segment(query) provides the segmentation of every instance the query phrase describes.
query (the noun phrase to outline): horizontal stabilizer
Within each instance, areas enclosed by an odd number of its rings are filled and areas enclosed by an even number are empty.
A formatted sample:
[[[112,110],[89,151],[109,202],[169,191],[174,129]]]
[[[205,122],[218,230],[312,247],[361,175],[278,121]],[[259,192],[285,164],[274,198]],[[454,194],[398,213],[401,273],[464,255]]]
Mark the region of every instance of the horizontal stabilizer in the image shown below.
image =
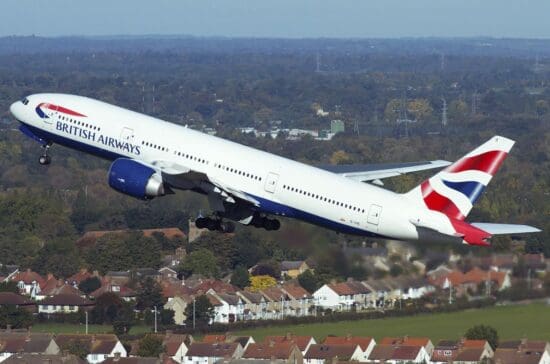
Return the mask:
[[[493,235],[519,234],[526,233],[534,233],[542,231],[537,228],[527,225],[507,224],[487,223],[483,223],[475,222],[470,224],[474,226]]]

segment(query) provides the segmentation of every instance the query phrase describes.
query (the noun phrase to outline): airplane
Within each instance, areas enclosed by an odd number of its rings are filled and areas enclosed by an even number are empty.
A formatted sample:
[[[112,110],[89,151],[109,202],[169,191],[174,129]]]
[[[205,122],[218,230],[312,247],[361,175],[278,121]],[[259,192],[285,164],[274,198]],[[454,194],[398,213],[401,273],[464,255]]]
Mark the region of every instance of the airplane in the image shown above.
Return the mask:
[[[112,161],[106,178],[111,188],[126,195],[145,200],[171,194],[176,190],[189,190],[206,195],[212,212],[210,216],[199,216],[195,222],[197,227],[233,233],[236,225],[231,221],[275,231],[280,228],[279,216],[306,221],[341,233],[406,241],[448,242],[482,246],[489,246],[492,235],[530,233],[541,231],[534,227],[523,225],[465,222],[469,212],[512,148],[514,141],[501,136],[495,136],[454,163],[439,160],[426,162],[363,166],[327,166],[315,167],[252,148],[90,98],[67,94],[43,93],[28,96],[10,105],[10,113],[20,122],[20,130],[44,147],[38,162],[43,165],[51,164],[50,148],[55,143]],[[398,193],[382,188],[382,179],[415,171],[446,167],[407,193]]]

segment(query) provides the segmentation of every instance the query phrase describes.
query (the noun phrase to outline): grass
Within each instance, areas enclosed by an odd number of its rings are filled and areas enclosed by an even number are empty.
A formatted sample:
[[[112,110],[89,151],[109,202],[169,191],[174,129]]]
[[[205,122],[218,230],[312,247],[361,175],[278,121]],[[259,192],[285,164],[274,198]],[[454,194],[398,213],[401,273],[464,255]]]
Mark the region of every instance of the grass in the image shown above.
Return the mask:
[[[540,303],[525,305],[501,306],[450,313],[436,314],[429,314],[407,317],[370,320],[363,320],[333,323],[324,323],[288,326],[280,326],[243,330],[234,333],[240,335],[251,335],[258,341],[269,335],[283,335],[290,332],[299,335],[313,335],[317,340],[321,340],[328,335],[347,335],[345,334],[372,336],[379,340],[383,337],[390,336],[427,336],[435,343],[442,339],[456,339],[462,336],[468,328],[478,324],[490,325],[496,329],[500,339],[518,339],[524,337],[541,340],[550,340],[550,306]]]
[[[83,324],[52,323],[41,323],[39,324],[35,324],[32,328],[32,332],[55,333],[55,334],[62,333],[74,333],[85,334],[85,325]],[[97,334],[102,333],[113,333],[113,325],[88,325],[88,332]],[[148,326],[139,325],[141,326],[135,326],[130,329],[130,334],[138,334],[151,332],[151,328]]]

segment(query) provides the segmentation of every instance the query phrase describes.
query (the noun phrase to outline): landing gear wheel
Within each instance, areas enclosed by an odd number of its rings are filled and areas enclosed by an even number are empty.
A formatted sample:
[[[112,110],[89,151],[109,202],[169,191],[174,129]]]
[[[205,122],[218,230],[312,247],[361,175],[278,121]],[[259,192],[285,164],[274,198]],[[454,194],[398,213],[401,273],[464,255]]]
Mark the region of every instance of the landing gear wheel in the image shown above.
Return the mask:
[[[266,230],[271,231],[278,230],[280,227],[280,223],[278,220],[274,219],[265,219],[263,226]]]
[[[225,221],[221,221],[219,224],[219,230],[224,233],[233,233],[235,230],[235,224],[231,223],[233,222]]]
[[[39,157],[39,164],[44,165],[49,165],[51,162],[51,157],[47,155],[43,155]]]

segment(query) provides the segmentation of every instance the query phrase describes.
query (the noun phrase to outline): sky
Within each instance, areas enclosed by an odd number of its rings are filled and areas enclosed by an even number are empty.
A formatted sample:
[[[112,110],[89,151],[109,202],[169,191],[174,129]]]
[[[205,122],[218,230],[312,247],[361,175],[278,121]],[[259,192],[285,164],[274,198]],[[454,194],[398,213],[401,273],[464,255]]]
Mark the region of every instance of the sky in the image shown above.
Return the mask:
[[[456,37],[473,37],[478,36],[524,38],[550,38],[550,0],[46,0],[0,0],[0,36],[21,35],[53,36],[156,35],[183,35],[239,37],[314,38],[322,37],[339,38]]]

